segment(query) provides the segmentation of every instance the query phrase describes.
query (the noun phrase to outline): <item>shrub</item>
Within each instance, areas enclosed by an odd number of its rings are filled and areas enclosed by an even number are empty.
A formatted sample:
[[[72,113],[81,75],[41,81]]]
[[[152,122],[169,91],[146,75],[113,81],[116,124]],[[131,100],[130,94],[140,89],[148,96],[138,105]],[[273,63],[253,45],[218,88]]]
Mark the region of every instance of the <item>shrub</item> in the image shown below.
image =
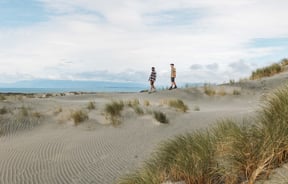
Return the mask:
[[[153,114],[154,117],[158,122],[166,124],[169,123],[169,122],[166,116],[163,112],[159,111],[154,111]]]
[[[90,101],[87,106],[88,110],[92,110],[95,109],[95,102]]]
[[[81,110],[76,111],[72,112],[71,117],[73,119],[74,123],[76,126],[80,124],[80,123],[85,121],[89,119],[88,114],[85,112]]]
[[[123,111],[124,105],[123,101],[118,102],[114,101],[112,103],[108,104],[106,104],[105,108],[104,112],[105,110],[105,115],[106,119],[110,120],[113,125],[115,125],[115,126],[120,124],[121,123],[120,121],[121,113],[122,109]]]
[[[183,112],[185,112],[189,109],[187,105],[185,104],[184,103],[182,100],[178,99],[176,100],[170,100],[169,102],[169,106],[179,110]]]

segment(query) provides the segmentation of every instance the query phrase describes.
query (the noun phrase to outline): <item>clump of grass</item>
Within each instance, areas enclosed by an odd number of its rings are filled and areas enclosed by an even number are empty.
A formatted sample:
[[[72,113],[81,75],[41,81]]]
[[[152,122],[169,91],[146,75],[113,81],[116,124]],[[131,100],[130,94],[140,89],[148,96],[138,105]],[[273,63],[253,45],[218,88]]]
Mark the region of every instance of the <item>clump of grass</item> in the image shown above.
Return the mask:
[[[179,110],[183,112],[187,112],[188,108],[189,109],[187,105],[185,104],[184,103],[182,100],[178,99],[176,100],[170,100],[169,102],[169,106]]]
[[[127,106],[132,107],[134,107],[140,105],[140,103],[138,99],[132,99],[134,100],[127,101]]]
[[[233,90],[233,95],[240,95],[242,93],[238,90]]]
[[[20,114],[19,115],[23,117],[28,117],[29,115],[29,109],[27,107],[23,106],[20,108],[20,113],[19,111]]]
[[[0,115],[2,115],[8,113],[8,109],[6,107],[2,107],[1,109],[0,107]]]
[[[105,115],[106,119],[110,120],[111,123],[115,126],[119,125],[122,122],[120,121],[121,113],[122,109],[123,111],[124,105],[123,101],[117,102],[118,101],[114,101],[108,104],[106,104],[105,108],[104,112],[105,110]]]
[[[250,77],[251,81],[252,80],[260,79],[264,77],[268,77],[276,74],[281,72],[282,70],[281,64],[275,63],[269,66],[258,69],[255,71],[253,71],[251,76]]]
[[[4,95],[0,94],[0,101],[2,101],[6,100],[6,97]]]
[[[204,93],[209,96],[214,96],[216,93],[215,89],[209,84],[204,84]]]
[[[164,113],[160,111],[153,111],[153,115],[154,117],[158,122],[166,124],[170,122],[169,121]]]
[[[36,111],[37,112],[33,112],[32,115],[32,117],[34,117],[38,119],[41,118],[42,114],[41,113]]]
[[[227,93],[224,88],[220,88],[219,92],[218,90],[218,95],[223,96],[227,95]]]
[[[200,107],[197,105],[194,106],[194,111],[200,111]]]
[[[81,110],[76,110],[78,111],[75,111],[71,113],[71,117],[74,122],[74,123],[76,126],[80,124],[80,123],[85,121],[89,119],[87,112],[85,112]]]
[[[63,111],[62,107],[57,107],[54,111],[54,115],[57,115]]]
[[[139,115],[143,115],[144,113],[143,109],[141,107],[137,106],[133,108],[135,112]]]
[[[150,107],[150,101],[148,100],[144,100],[144,106],[148,107],[149,105]]]
[[[91,110],[95,109],[95,102],[90,101],[90,103],[89,101],[87,106],[88,110]]]

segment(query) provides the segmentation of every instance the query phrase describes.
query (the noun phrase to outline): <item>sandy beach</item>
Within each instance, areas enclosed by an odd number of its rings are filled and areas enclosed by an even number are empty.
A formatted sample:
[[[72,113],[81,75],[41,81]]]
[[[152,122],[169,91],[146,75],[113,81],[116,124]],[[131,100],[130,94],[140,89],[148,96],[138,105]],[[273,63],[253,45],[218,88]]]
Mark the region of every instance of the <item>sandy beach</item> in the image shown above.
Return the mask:
[[[256,81],[248,81],[240,83],[215,86],[216,95],[210,96],[205,94],[203,88],[187,88],[159,91],[150,94],[146,93],[80,93],[68,93],[62,96],[54,94],[50,95],[36,94],[32,96],[2,94],[3,98],[0,102],[0,108],[5,108],[7,112],[0,114],[0,184],[77,184],[109,184],[116,183],[118,178],[140,167],[143,163],[153,152],[161,142],[178,135],[208,127],[220,120],[225,118],[242,119],[248,119],[258,110],[260,101],[266,93],[285,82],[288,76],[286,72],[276,76]],[[104,113],[105,105],[114,101],[121,101],[125,103],[136,99],[144,113],[139,115],[130,106],[125,106],[121,114],[121,125],[113,126],[105,117]],[[181,112],[167,105],[167,101],[180,98],[189,108],[187,112]],[[71,117],[71,112],[81,110],[87,112],[89,118],[76,126]],[[155,110],[163,112],[169,121],[168,125],[159,123],[150,112]],[[19,115],[23,109],[28,110],[28,115],[24,117]],[[88,109],[87,104],[92,101],[95,105],[95,109]],[[236,90],[239,94],[233,94]]]

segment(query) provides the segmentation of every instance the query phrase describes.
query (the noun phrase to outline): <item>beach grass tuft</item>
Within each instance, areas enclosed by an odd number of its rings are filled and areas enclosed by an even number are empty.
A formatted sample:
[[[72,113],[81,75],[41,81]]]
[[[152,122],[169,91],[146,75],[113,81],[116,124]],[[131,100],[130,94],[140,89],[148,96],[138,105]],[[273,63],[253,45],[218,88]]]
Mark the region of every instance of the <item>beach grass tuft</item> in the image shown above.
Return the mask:
[[[1,109],[0,107],[0,115],[2,115],[8,113],[9,111],[6,107],[2,107]]]
[[[204,84],[204,93],[209,96],[214,96],[216,93],[215,89],[213,88],[211,84]]]
[[[89,117],[87,113],[87,112],[80,110],[75,110],[77,111],[73,111],[71,114],[71,117],[74,122],[74,123],[76,126],[80,124],[80,123],[85,121],[89,119]]]
[[[89,103],[88,101],[87,108],[89,110],[93,110],[97,107],[95,107],[95,102],[91,101]]]
[[[158,122],[166,124],[170,122],[169,121],[164,113],[160,111],[153,111],[153,116]]]
[[[112,124],[112,125],[116,126],[120,124],[121,123],[120,119],[121,117],[121,113],[124,108],[124,102],[122,101],[116,102],[118,101],[113,101],[113,102],[106,104],[105,107],[104,111],[106,119],[108,119]]]
[[[176,100],[169,100],[168,104],[169,106],[181,111],[182,112],[187,112],[188,108],[189,109],[188,107],[182,100],[178,99]]]

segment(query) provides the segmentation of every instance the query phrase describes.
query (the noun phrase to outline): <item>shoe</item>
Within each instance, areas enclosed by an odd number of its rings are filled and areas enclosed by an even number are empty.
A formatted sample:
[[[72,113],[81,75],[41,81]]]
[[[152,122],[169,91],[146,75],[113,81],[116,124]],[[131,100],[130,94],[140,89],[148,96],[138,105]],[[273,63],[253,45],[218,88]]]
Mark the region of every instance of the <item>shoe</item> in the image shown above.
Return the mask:
[[[178,87],[176,86],[173,88],[176,89]]]
[[[172,86],[168,89],[171,90],[172,90]]]

